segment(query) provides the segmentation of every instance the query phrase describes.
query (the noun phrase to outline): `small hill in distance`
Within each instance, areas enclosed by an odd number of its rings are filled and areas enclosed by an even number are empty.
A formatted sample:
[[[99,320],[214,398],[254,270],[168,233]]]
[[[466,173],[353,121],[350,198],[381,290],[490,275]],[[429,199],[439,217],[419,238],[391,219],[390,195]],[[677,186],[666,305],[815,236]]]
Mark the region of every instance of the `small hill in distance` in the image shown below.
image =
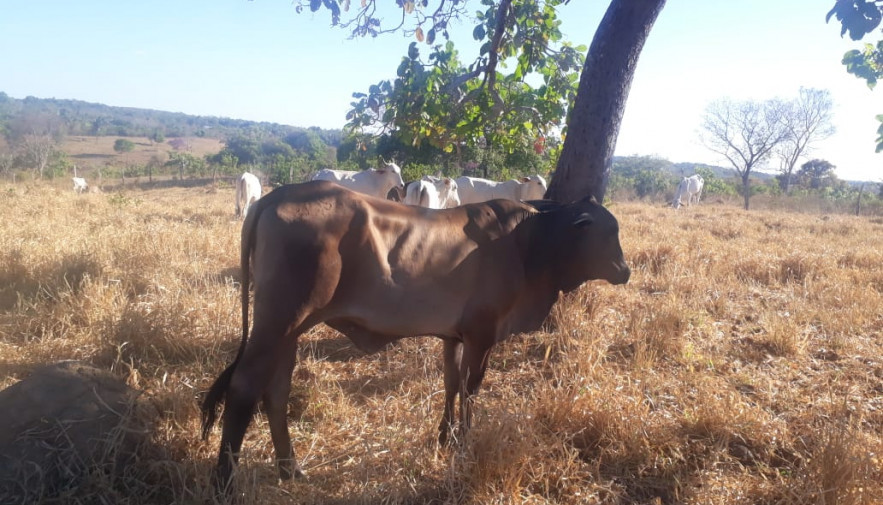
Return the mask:
[[[280,138],[290,132],[308,129],[275,123],[251,121],[221,117],[189,115],[184,113],[127,107],[120,107],[69,99],[39,98],[31,96],[16,100],[0,90],[0,134],[15,135],[21,130],[28,131],[35,130],[66,135],[83,136],[148,137],[160,132],[165,138],[179,137],[200,137],[222,139],[238,134],[259,133]],[[312,129],[330,134],[341,134],[340,130],[324,130],[314,127]]]

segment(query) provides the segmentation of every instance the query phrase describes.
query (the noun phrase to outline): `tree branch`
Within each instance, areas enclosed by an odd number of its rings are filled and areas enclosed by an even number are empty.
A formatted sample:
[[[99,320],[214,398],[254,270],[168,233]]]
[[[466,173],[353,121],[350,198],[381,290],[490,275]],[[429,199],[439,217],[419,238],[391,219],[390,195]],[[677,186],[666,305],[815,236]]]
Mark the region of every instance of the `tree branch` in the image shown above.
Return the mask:
[[[494,110],[496,116],[503,107],[503,101],[496,89],[496,67],[498,63],[499,55],[499,49],[502,42],[506,24],[506,20],[511,9],[511,4],[512,0],[501,0],[499,8],[489,51],[488,63],[486,67],[485,83],[487,81],[488,89],[494,101]]]

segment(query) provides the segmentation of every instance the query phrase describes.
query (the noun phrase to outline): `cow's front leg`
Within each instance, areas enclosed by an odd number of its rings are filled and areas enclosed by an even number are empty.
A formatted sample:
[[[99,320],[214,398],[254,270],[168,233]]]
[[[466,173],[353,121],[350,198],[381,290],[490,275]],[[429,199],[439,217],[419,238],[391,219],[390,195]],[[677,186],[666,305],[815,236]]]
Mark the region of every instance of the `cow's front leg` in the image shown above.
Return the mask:
[[[450,435],[454,419],[454,406],[457,395],[460,391],[461,380],[460,379],[460,366],[462,358],[463,349],[463,345],[461,341],[450,339],[445,339],[443,352],[445,397],[444,411],[439,428],[439,435],[438,440],[441,445],[447,445],[450,440]]]
[[[461,363],[460,420],[460,434],[462,439],[471,427],[473,399],[480,386],[485,374],[492,345],[481,342],[467,342],[464,345]]]

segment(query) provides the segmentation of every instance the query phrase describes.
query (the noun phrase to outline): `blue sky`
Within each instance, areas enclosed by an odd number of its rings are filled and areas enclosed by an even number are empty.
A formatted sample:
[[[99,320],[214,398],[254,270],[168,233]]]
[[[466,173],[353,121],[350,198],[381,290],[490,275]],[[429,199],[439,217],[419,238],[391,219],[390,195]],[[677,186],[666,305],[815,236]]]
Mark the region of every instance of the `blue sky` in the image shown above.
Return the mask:
[[[327,12],[297,14],[288,0],[167,0],[102,2],[58,0],[0,1],[0,90],[14,97],[69,98],[101,103],[328,128],[341,128],[353,91],[365,91],[370,84],[391,78],[411,39],[395,34],[372,39],[348,40],[346,31],[331,28]],[[883,155],[874,154],[875,114],[883,113],[883,89],[872,93],[863,82],[845,73],[840,61],[844,52],[860,44],[839,37],[839,25],[823,22],[834,0],[743,0],[737,1],[669,0],[650,36],[639,63],[617,146],[617,155],[657,155],[671,160],[725,164],[697,141],[701,116],[707,102],[722,97],[761,99],[795,96],[801,86],[829,89],[834,97],[836,135],[818,146],[811,156],[825,158],[834,163],[841,178],[883,180]],[[566,37],[576,44],[589,44],[608,2],[600,0],[573,0],[559,11]],[[452,31],[463,61],[470,61],[477,47],[471,40],[472,24],[467,21]],[[479,7],[477,0],[468,0],[472,10]]]

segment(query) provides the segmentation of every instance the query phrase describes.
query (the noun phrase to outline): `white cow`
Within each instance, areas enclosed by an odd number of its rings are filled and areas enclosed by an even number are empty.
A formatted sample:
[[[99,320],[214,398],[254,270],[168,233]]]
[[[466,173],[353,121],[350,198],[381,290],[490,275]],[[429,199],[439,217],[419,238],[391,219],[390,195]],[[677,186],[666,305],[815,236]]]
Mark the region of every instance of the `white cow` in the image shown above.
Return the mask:
[[[402,202],[405,204],[419,206],[434,209],[439,209],[443,208],[438,190],[432,181],[422,180],[413,181],[406,185],[406,189],[405,196]]]
[[[546,191],[547,187],[545,179],[539,175],[499,182],[485,179],[462,176],[456,179],[460,199],[462,204],[477,203],[499,198],[524,201],[542,199]]]
[[[424,181],[431,182],[435,187],[438,193],[438,198],[441,208],[453,208],[459,206],[461,203],[459,195],[458,186],[455,180],[447,177],[424,175],[421,179]]]
[[[672,202],[672,206],[677,209],[684,204],[684,199],[686,196],[686,202],[687,206],[692,206],[694,195],[695,197],[695,203],[699,204],[701,192],[704,185],[704,181],[700,174],[696,174],[690,177],[684,177],[679,184]]]
[[[236,183],[236,191],[235,210],[236,216],[244,218],[246,217],[249,207],[261,197],[262,193],[261,184],[257,176],[247,172],[242,174]]]
[[[81,177],[72,177],[73,184],[73,188],[76,193],[80,194],[88,191],[88,185],[85,179]]]
[[[362,171],[348,171],[325,169],[319,171],[311,180],[324,180],[334,182],[351,190],[379,198],[385,199],[390,190],[394,188],[402,189],[404,185],[400,169],[395,163],[390,163],[381,169],[370,169]]]

